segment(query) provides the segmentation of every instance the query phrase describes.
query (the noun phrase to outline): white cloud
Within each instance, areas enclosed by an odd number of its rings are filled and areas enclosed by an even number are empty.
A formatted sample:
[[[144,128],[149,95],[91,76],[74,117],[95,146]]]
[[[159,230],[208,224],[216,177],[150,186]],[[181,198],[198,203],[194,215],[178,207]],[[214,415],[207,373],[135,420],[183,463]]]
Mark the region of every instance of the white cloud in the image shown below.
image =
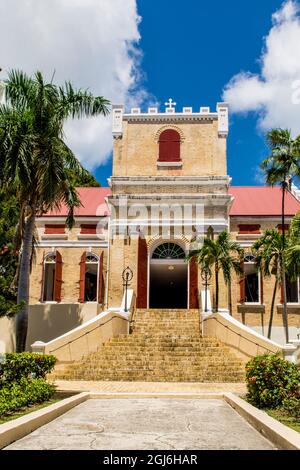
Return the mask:
[[[258,126],[263,130],[278,127],[290,128],[294,134],[300,134],[300,102],[299,98],[300,82],[300,26],[299,5],[296,1],[288,0],[282,4],[281,8],[272,15],[273,25],[264,41],[264,47],[260,58],[261,70],[260,74],[252,74],[248,72],[242,72],[233,77],[226,86],[223,93],[223,99],[229,102],[232,112],[237,113],[258,112]]]
[[[141,85],[142,72],[140,68],[141,52],[138,47],[140,37],[138,26],[140,19],[137,13],[136,0],[0,0],[0,66],[6,71],[12,68],[20,68],[31,74],[38,69],[43,71],[50,80],[55,69],[55,80],[58,84],[65,80],[71,80],[75,87],[89,88],[95,95],[103,95],[112,102],[132,104],[132,102],[150,98],[147,92]],[[65,128],[68,143],[88,168],[95,168],[106,161],[112,148],[111,121],[110,115],[108,118],[99,117],[78,122],[68,122]]]

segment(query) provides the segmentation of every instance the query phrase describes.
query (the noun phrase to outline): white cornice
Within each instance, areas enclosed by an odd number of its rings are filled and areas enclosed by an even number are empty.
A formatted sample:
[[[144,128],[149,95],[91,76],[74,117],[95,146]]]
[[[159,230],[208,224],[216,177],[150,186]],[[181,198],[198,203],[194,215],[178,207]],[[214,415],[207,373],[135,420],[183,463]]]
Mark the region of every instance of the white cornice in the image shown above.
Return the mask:
[[[117,185],[154,185],[158,184],[173,185],[185,185],[189,184],[198,185],[213,185],[220,184],[229,185],[232,179],[228,176],[126,176],[122,177],[112,176],[110,180],[112,186]]]
[[[206,113],[208,114],[200,113],[169,113],[171,114],[165,113],[159,113],[153,114],[149,113],[131,114],[127,113],[123,115],[123,120],[130,122],[139,122],[148,121],[159,122],[172,121],[176,122],[181,121],[207,121],[218,120],[218,113],[214,112],[215,113]]]

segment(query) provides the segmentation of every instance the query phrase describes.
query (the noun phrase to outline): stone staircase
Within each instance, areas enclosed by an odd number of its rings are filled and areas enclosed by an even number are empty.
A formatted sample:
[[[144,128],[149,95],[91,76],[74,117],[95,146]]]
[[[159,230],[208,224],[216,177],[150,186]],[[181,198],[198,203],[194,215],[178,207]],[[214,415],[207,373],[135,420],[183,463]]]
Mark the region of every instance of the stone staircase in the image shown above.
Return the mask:
[[[244,382],[244,363],[233,354],[230,349],[214,338],[201,337],[198,310],[136,310],[133,331],[130,335],[124,335],[113,338],[106,343],[96,352],[91,354],[79,362],[71,365],[62,365],[57,367],[53,378],[71,380],[132,381],[183,382]]]

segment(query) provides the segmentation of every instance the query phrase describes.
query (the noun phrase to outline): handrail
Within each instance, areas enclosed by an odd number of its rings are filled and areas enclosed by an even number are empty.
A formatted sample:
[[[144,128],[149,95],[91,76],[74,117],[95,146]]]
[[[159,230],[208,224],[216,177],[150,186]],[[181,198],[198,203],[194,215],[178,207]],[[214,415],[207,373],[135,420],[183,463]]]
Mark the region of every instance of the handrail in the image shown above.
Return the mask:
[[[213,319],[227,329],[231,331],[240,337],[255,345],[259,348],[259,347],[265,349],[263,350],[267,351],[271,353],[275,353],[273,351],[258,343],[244,336],[228,326],[228,325],[223,324],[221,321],[216,318],[213,318]],[[209,318],[205,319],[203,320],[205,321],[209,319]]]
[[[123,317],[117,316],[116,315],[112,317],[105,322],[98,325],[92,329],[87,331],[79,336],[51,350],[49,350],[49,353],[51,353],[71,344],[79,339],[100,328],[105,325],[111,321],[115,318],[121,319],[125,321],[130,322],[129,320]]]

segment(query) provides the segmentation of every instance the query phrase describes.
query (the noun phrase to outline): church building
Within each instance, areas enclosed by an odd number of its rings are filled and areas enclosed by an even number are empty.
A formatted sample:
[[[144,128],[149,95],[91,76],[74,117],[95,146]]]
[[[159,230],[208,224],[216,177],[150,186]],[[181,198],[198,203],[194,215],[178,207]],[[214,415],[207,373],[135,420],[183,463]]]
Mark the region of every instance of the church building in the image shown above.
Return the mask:
[[[233,240],[237,241],[245,250],[242,276],[234,276],[232,284],[232,313],[234,318],[263,335],[267,333],[274,279],[264,277],[256,268],[252,245],[268,227],[281,230],[281,189],[277,187],[245,187],[232,185],[227,169],[228,104],[218,102],[215,109],[204,107],[194,110],[190,106],[179,110],[170,98],[163,111],[153,106],[146,111],[134,107],[128,113],[121,104],[112,106],[113,169],[106,188],[78,188],[82,204],[75,212],[75,224],[71,231],[66,228],[65,221],[67,212],[64,206],[37,219],[38,238],[36,261],[32,270],[30,286],[30,309],[28,347],[36,340],[49,341],[88,321],[102,311],[121,306],[124,290],[124,270],[130,273],[130,288],[134,291],[136,309],[169,309],[204,310],[204,279],[195,261],[187,262],[186,257],[191,250],[199,247],[204,237],[215,237],[223,230],[229,231]],[[299,281],[287,281],[287,293],[290,334],[295,340],[300,332],[300,304]],[[284,344],[281,289],[278,289],[274,318],[273,339]],[[287,193],[286,206],[286,224],[300,209],[299,193],[295,191]],[[219,309],[228,313],[228,289],[220,273]],[[215,301],[214,276],[208,280],[207,310],[213,310]]]

